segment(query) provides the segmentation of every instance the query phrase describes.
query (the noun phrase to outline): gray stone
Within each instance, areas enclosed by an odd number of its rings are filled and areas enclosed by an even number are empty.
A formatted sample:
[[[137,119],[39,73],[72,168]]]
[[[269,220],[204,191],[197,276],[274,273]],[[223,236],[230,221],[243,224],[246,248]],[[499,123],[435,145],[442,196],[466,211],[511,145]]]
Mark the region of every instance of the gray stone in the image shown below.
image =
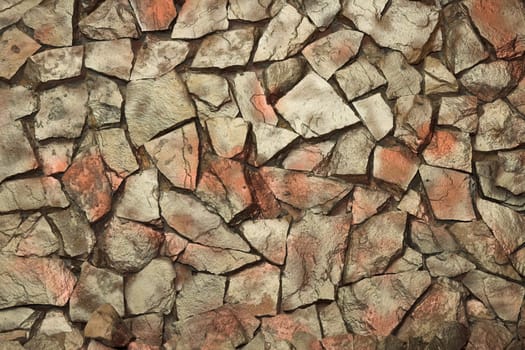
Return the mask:
[[[391,51],[381,58],[378,63],[381,70],[388,83],[386,94],[389,99],[394,99],[398,97],[413,95],[418,94],[421,90],[421,85],[423,78],[419,72],[405,60],[402,54],[396,51]]]
[[[70,46],[73,42],[73,21],[74,3],[68,0],[45,0],[39,5],[34,7],[25,13],[23,17],[24,24],[33,30],[33,37],[43,44],[54,46]]]
[[[510,191],[515,195],[519,195],[525,193],[525,169],[524,165],[525,161],[525,152],[522,150],[514,150],[516,151],[498,152],[498,156],[500,165],[495,180],[495,184]]]
[[[499,349],[497,348],[505,349],[510,343],[514,335],[500,322],[495,320],[481,320],[473,323],[471,327],[471,335],[468,343],[465,349],[468,350],[487,349]]]
[[[41,177],[39,178],[30,178],[7,181],[0,185],[0,212],[7,212],[17,210],[31,210],[49,207],[64,208],[68,206],[69,202],[61,188],[59,181],[52,177]]]
[[[252,124],[252,132],[255,137],[256,149],[256,155],[253,161],[254,165],[261,166],[281,151],[299,137],[296,133],[284,128],[276,127],[266,123],[256,123],[258,122]]]
[[[510,192],[500,187],[496,186],[495,181],[500,164],[497,159],[492,160],[478,161],[475,164],[481,190],[484,195],[492,199],[503,202],[509,207],[515,210],[522,210],[525,206],[525,195],[515,196]]]
[[[56,252],[59,248],[59,244],[58,239],[46,219],[38,214],[33,214],[18,227],[19,235],[11,240],[7,246],[2,250],[5,252],[11,252],[19,256],[37,256],[44,257]]]
[[[339,335],[343,334],[347,334],[347,330],[340,310],[336,302],[332,302],[329,304],[321,304],[317,306],[320,322],[322,327],[323,335],[326,337],[330,337]]]
[[[190,317],[209,311],[213,310],[223,305],[226,287],[227,278],[222,276],[218,276],[202,273],[196,273],[183,281],[181,289],[176,298],[176,304],[177,316],[179,320],[184,320]]]
[[[426,266],[431,276],[436,277],[442,276],[445,277],[455,277],[463,274],[475,269],[477,265],[475,265],[460,255],[453,253],[445,252],[438,255],[431,256],[426,259]]]
[[[130,79],[130,75],[133,63],[134,56],[131,45],[130,39],[115,39],[117,40],[103,41],[96,41],[85,43],[85,59],[84,63],[85,67],[107,75],[113,76],[126,81]]]
[[[520,82],[516,88],[507,96],[508,101],[520,112],[525,115],[525,78],[520,81]]]
[[[79,212],[77,208],[71,206],[67,209],[50,213],[48,215],[54,225],[58,230],[60,234],[65,254],[70,257],[85,256],[91,252],[95,242],[95,235],[85,216]]]
[[[351,101],[358,97],[383,85],[387,82],[385,78],[379,72],[376,67],[371,64],[363,57],[359,57],[356,61],[345,67],[339,70],[335,73],[335,77],[339,85],[344,92],[348,100]]]
[[[453,126],[465,132],[470,133],[476,132],[478,124],[477,107],[478,101],[476,97],[464,95],[465,96],[443,97],[441,100],[437,123],[439,125],[448,125]]]
[[[105,164],[121,178],[124,178],[136,171],[139,167],[134,155],[127,140],[124,130],[120,128],[111,128],[109,129],[104,129],[96,132],[96,138],[100,152],[104,160]]]
[[[389,274],[390,273],[400,273],[404,272],[420,270],[423,265],[423,258],[421,254],[415,250],[410,248],[411,247],[406,247],[403,255],[393,261],[390,265],[386,270],[385,273]]]
[[[418,95],[413,95],[409,96],[404,96],[397,99],[394,111],[395,115],[396,126],[394,136],[404,143],[416,153],[423,144],[424,144],[431,132],[432,110],[432,106],[430,101],[426,96]]]
[[[29,58],[28,63],[26,67],[29,77],[34,81],[42,83],[71,78],[81,75],[84,53],[84,46],[71,46],[73,47],[68,47],[46,50],[39,53],[35,54]]]
[[[125,184],[122,196],[116,206],[115,213],[118,217],[143,222],[150,222],[160,218],[160,213],[158,204],[159,198],[158,171],[154,168],[150,168],[142,171],[127,178]]]
[[[205,0],[194,2],[192,1],[184,3],[179,13],[171,35],[171,39],[195,39],[215,31],[224,30],[228,29],[227,8],[227,0]]]
[[[296,83],[300,81],[304,74],[305,68],[305,61],[297,57],[293,57],[282,61],[277,61],[272,63],[265,69],[263,74],[264,78],[264,82],[267,90],[270,94],[270,96],[279,96],[290,90]]]
[[[341,8],[341,3],[337,0],[323,0],[319,1],[307,0],[295,0],[291,2],[296,4],[298,8],[305,12],[310,19],[316,26],[322,30],[329,26],[336,16]]]
[[[133,334],[136,338],[136,340],[128,345],[134,349],[138,348],[139,349],[144,348],[147,350],[149,346],[154,349],[162,345],[163,331],[164,319],[163,315],[153,313],[149,314],[146,314],[126,319],[125,321]]]
[[[370,96],[353,102],[353,106],[361,117],[365,125],[373,136],[376,141],[380,140],[388,134],[393,129],[394,123],[392,111],[388,104],[385,102],[380,93],[375,94]]]
[[[350,130],[341,136],[338,140],[332,152],[332,155],[329,164],[327,165],[328,171],[328,175],[366,175],[368,168],[368,162],[372,150],[375,145],[372,135],[362,126]]]
[[[121,116],[121,108],[123,100],[122,95],[117,84],[112,80],[97,74],[88,74],[86,81],[89,93],[88,104],[88,124],[98,128],[106,125],[120,122]]]
[[[0,37],[0,51],[4,53],[4,55],[0,61],[0,77],[6,79],[11,79],[24,64],[30,56],[34,54],[41,46],[30,37],[15,27],[13,27],[4,31]]]
[[[10,87],[3,83],[0,87],[0,103],[3,107],[0,110],[1,125],[3,126],[20,118],[28,115],[38,110],[38,97],[35,92],[23,86],[16,86]]]
[[[272,263],[280,265],[284,264],[286,253],[286,239],[290,224],[285,218],[277,218],[275,219],[249,220],[242,223],[239,228],[248,242],[267,259]]]
[[[0,182],[11,176],[29,171],[38,168],[38,163],[31,145],[25,135],[22,123],[18,121],[7,122],[1,126],[0,137]]]
[[[86,37],[97,40],[113,40],[123,38],[137,38],[139,35],[136,27],[136,23],[131,6],[127,0],[106,0],[90,14],[78,22],[79,29]]]

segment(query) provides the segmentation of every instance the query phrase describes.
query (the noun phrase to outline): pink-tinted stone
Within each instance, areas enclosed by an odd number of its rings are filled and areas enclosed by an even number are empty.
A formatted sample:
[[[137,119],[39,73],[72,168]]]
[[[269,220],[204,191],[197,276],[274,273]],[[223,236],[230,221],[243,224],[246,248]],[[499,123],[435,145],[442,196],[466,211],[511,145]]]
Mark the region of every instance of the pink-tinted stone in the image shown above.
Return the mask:
[[[373,336],[365,336],[357,334],[345,334],[329,337],[323,338],[322,343],[323,349],[328,350],[354,349],[367,350],[376,350],[378,347],[378,339]]]
[[[431,141],[425,149],[422,156],[429,165],[471,172],[472,168],[472,148],[470,136],[466,133],[459,132],[454,130],[440,129],[435,129]]]
[[[416,155],[411,152],[408,148],[400,145],[396,145],[389,147],[377,146],[374,151],[373,170],[373,176],[378,179],[395,184],[404,189],[407,189],[414,176],[416,175],[420,161]]]
[[[208,247],[196,244],[189,243],[186,248],[178,260],[181,263],[189,265],[200,271],[207,271],[214,274],[221,274],[236,270],[243,266],[254,262],[260,260],[259,256],[235,250]]]
[[[352,223],[357,224],[361,223],[378,212],[379,208],[385,204],[390,197],[390,194],[381,190],[376,190],[359,186],[354,189],[353,194],[353,199],[348,205],[348,210],[351,210],[352,214]]]
[[[430,135],[431,130],[432,110],[432,106],[430,101],[427,97],[419,95],[401,96],[396,102],[394,111],[396,128],[395,129],[394,136],[404,143],[415,152],[417,152]]]

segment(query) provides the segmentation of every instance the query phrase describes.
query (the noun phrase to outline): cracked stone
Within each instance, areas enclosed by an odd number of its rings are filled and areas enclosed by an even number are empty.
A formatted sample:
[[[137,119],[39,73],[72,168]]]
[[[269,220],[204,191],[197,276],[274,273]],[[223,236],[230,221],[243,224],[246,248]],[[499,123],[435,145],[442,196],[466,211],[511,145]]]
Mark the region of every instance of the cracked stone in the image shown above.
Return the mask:
[[[332,302],[329,304],[319,305],[317,306],[319,318],[321,324],[324,337],[331,337],[339,335],[346,334],[347,331],[342,315],[336,302]]]
[[[0,29],[2,29],[18,22],[27,11],[36,6],[42,2],[42,0],[30,0],[24,1],[12,0],[8,0],[0,4]]]
[[[196,95],[198,99],[215,108],[219,108],[227,102],[231,100],[229,89],[228,82],[225,78],[219,75],[205,73],[189,72],[184,77],[188,90],[191,94]]]
[[[500,165],[495,180],[495,184],[510,191],[515,195],[519,195],[525,193],[525,152],[522,150],[514,150],[516,151],[502,152],[498,152],[498,156]]]
[[[280,11],[271,19],[259,40],[257,49],[253,58],[254,62],[282,60],[299,52],[310,35],[314,32],[316,28],[308,19],[302,15],[292,6],[288,4],[284,4]]]
[[[125,312],[123,288],[124,282],[123,277],[118,275],[112,271],[95,267],[86,262],[83,262],[79,279],[71,295],[69,306],[69,314],[73,322],[88,322],[92,313],[99,307],[104,304],[110,304],[114,308],[118,315],[123,316]]]
[[[455,77],[440,61],[440,60],[430,56],[427,56],[424,61],[424,79],[425,93],[426,95],[437,94],[452,92],[458,92],[458,84]]]
[[[2,33],[0,37],[0,51],[6,54],[0,60],[0,78],[11,79],[16,73],[25,63],[30,56],[40,49],[40,45],[30,37],[15,27],[11,27]]]
[[[139,167],[134,155],[126,138],[124,130],[119,128],[113,128],[109,129],[104,129],[96,132],[96,137],[99,148],[104,161],[109,168],[116,172],[119,177],[124,178],[136,171]]]
[[[185,1],[179,13],[171,35],[171,39],[194,39],[199,38],[211,32],[228,29],[229,22],[227,16],[227,0],[205,0],[201,1]]]
[[[73,42],[73,22],[74,2],[67,0],[44,0],[41,4],[34,7],[24,14],[23,19],[24,24],[33,30],[33,37],[41,43],[53,46],[70,46]]]
[[[466,300],[466,310],[469,320],[492,320],[496,317],[494,313],[490,310],[486,308],[482,302],[475,298]]]
[[[185,60],[189,52],[189,43],[177,40],[162,40],[159,36],[147,35],[142,45],[136,55],[130,80],[148,79],[157,78],[173,70],[174,68]]]
[[[363,222],[377,213],[380,207],[384,205],[390,199],[390,194],[381,190],[379,190],[357,186],[353,192],[353,200],[349,202],[348,209],[351,209],[352,215],[352,224],[358,224]]]
[[[375,94],[370,96],[353,102],[353,106],[361,117],[365,125],[373,136],[376,141],[380,140],[388,134],[393,128],[394,124],[393,115],[391,109],[382,97],[380,93]]]
[[[33,113],[38,109],[38,97],[36,93],[28,88],[21,86],[10,87],[6,85],[0,85],[0,123],[2,126],[14,122],[15,120]]]
[[[24,221],[18,228],[18,235],[12,238],[10,242],[1,250],[4,252],[9,252],[17,255],[18,256],[37,256],[44,257],[50,255],[59,249],[59,243],[48,222],[44,217],[37,214],[33,214]]]
[[[507,96],[508,101],[520,112],[525,115],[525,78],[520,81],[520,82],[516,88],[508,95]]]
[[[95,242],[95,235],[86,218],[78,209],[71,205],[69,208],[61,211],[50,213],[47,215],[58,230],[60,234],[65,254],[70,257],[85,256],[91,252]]]
[[[413,190],[414,189],[409,189],[402,198],[398,205],[398,209],[405,211],[411,215],[416,217],[425,219],[428,218],[427,208],[423,202],[420,193]]]
[[[254,28],[248,27],[221,32],[207,36],[202,42],[194,58],[191,66],[195,68],[205,68],[209,67],[224,68],[235,66],[244,66],[248,63],[254,42]]]
[[[360,279],[383,273],[395,256],[402,252],[407,216],[405,212],[388,212],[383,214],[379,214],[371,218],[358,228],[351,233],[347,253],[347,259],[343,274],[343,282],[346,283],[356,282]],[[384,228],[387,224],[389,228],[385,233]]]
[[[262,175],[258,171],[249,168],[245,168],[247,178],[253,190],[254,201],[256,205],[255,219],[272,219],[281,216],[284,212],[282,205],[275,197],[269,186],[266,183]]]
[[[331,153],[335,145],[335,141],[329,140],[313,144],[306,143],[302,144],[298,147],[291,150],[283,161],[282,164],[283,168],[290,170],[307,171],[315,171],[321,164]]]
[[[261,166],[281,151],[296,139],[297,139],[299,135],[287,129],[273,126],[272,125],[260,122],[252,123],[252,129],[256,145],[256,155],[253,163],[257,166]]]
[[[426,258],[426,265],[432,277],[437,277],[441,276],[446,277],[455,277],[463,274],[475,269],[477,265],[475,265],[468,260],[464,258],[460,255],[453,253],[445,252],[438,255],[433,256]]]
[[[260,122],[266,123],[270,125],[277,125],[278,119],[271,105],[267,101],[263,87],[257,77],[255,72],[250,71],[237,74],[234,78],[233,83],[236,100],[243,118],[248,121],[253,123]]]
[[[272,263],[280,265],[284,264],[286,255],[286,239],[290,224],[285,218],[278,218],[276,219],[268,219],[245,221],[241,224],[239,228],[248,242],[267,259]]]
[[[388,99],[394,99],[398,97],[408,96],[418,94],[421,90],[421,85],[423,78],[417,70],[407,62],[402,54],[396,51],[391,51],[381,58],[378,63],[381,70],[388,83],[386,93]]]
[[[334,300],[336,287],[340,281],[343,267],[346,242],[351,223],[350,218],[342,216],[336,217],[328,217],[308,212],[300,221],[292,225],[287,241],[287,257],[282,278],[282,306],[284,310],[289,310],[321,300]],[[316,251],[311,251],[313,246],[317,247]]]
[[[118,217],[143,222],[150,222],[160,218],[159,205],[158,207],[159,196],[158,173],[155,168],[150,168],[142,171],[127,178],[125,184],[122,196],[117,204],[115,213]]]
[[[101,127],[110,124],[120,122],[121,114],[121,108],[123,99],[117,84],[112,80],[97,74],[88,74],[86,81],[89,93],[88,104],[88,121],[90,126]]]
[[[279,6],[282,6],[282,1],[268,0],[262,0],[255,3],[250,0],[230,0],[228,7],[228,19],[235,20],[241,20],[253,22],[260,21],[271,17],[280,9]]]
[[[468,172],[472,172],[472,149],[470,136],[466,133],[453,130],[441,129],[435,129],[430,142],[424,150],[422,154],[424,159],[427,164],[451,169],[462,170]]]
[[[305,61],[296,56],[282,61],[277,61],[270,64],[263,72],[264,80],[265,85],[271,96],[280,96],[290,90],[304,76],[305,66],[306,66]]]
[[[302,53],[315,71],[322,77],[327,80],[340,68],[347,62],[356,55],[359,50],[363,34],[357,31],[343,29],[330,34],[310,44],[303,49]],[[310,1],[311,4],[315,3]]]
[[[189,241],[177,234],[169,231],[164,233],[164,241],[160,251],[161,256],[165,256],[169,257],[172,261],[176,261],[179,255],[186,247]]]
[[[477,109],[478,99],[474,96],[455,96],[451,97],[442,97],[439,110],[437,124],[440,125],[449,125],[457,128],[464,132],[473,133],[477,131],[478,121]]]
[[[9,331],[17,329],[30,330],[33,326],[39,317],[40,317],[41,313],[37,311],[27,307],[17,307],[0,311],[0,331],[2,332]]]
[[[504,202],[509,207],[516,210],[520,210],[525,204],[525,195],[515,196],[510,192],[500,187],[496,186],[495,180],[499,167],[499,163],[497,159],[495,160],[477,161],[475,164],[480,186],[484,195],[495,200]]]
[[[407,145],[412,151],[417,152],[419,149],[425,142],[429,136],[431,131],[432,109],[431,101],[427,97],[420,95],[413,95],[409,96],[404,96],[397,99],[394,110],[396,122],[396,129],[393,135]]]
[[[341,5],[339,1],[335,0],[324,0],[320,1],[304,0],[295,0],[291,3],[296,3],[300,9],[306,13],[306,14],[315,25],[317,27],[322,31],[329,26],[336,16],[341,9]]]
[[[68,47],[46,50],[39,53],[35,54],[29,58],[26,68],[29,76],[33,80],[43,83],[71,78],[81,75],[84,53],[84,46],[71,46],[73,47]]]
[[[511,341],[513,337],[512,333],[501,323],[497,321],[482,320],[473,323],[471,327],[471,333],[468,344],[465,349],[470,350],[482,349],[484,350],[501,348],[499,349],[505,349]]]
[[[0,212],[7,212],[17,210],[33,210],[47,207],[64,208],[68,206],[69,202],[61,188],[59,181],[52,177],[41,177],[39,178],[30,178],[7,181],[0,184]]]
[[[373,168],[373,176],[378,179],[397,185],[406,190],[414,177],[417,173],[420,161],[416,155],[411,152],[408,148],[400,145],[396,145],[385,147],[379,145],[374,149]]]
[[[421,254],[415,250],[410,248],[411,247],[406,247],[403,255],[393,261],[390,265],[385,271],[386,274],[393,273],[399,273],[419,270],[423,265],[423,258]]]
[[[132,49],[130,39],[115,39],[117,40],[103,41],[96,41],[85,43],[85,59],[84,63],[85,67],[101,73],[121,79],[126,81],[130,79],[130,75],[133,64],[134,55]]]
[[[147,152],[153,160],[156,166],[163,175],[165,175],[172,184],[178,187],[194,190],[196,186],[197,169],[199,164],[199,140],[196,128],[194,123],[190,123],[167,134],[158,138],[151,140],[144,145]]]
[[[42,170],[45,175],[50,175],[64,172],[68,168],[71,163],[73,153],[74,143],[73,141],[56,141],[39,146],[37,151],[39,160],[42,166]]]
[[[222,276],[218,276],[202,273],[197,273],[191,275],[188,279],[183,282],[182,287],[176,298],[176,304],[177,316],[179,320],[184,320],[189,318],[218,308],[223,305],[226,287],[227,278]]]
[[[125,320],[130,330],[136,338],[136,342],[129,343],[129,347],[136,343],[137,347],[133,347],[130,349],[141,350],[154,350],[161,347],[162,342],[164,319],[162,315],[156,314],[144,314],[146,315],[141,315],[131,318]]]
[[[322,341],[323,349],[329,350],[348,349],[363,349],[370,350],[374,349],[383,348],[382,346],[386,346],[385,349],[391,349],[391,348],[381,342],[377,337],[373,336],[365,336],[357,334],[347,333],[349,334],[342,334],[337,336],[325,337]],[[392,346],[392,349],[398,349],[398,348]]]
[[[249,125],[247,122],[240,118],[216,117],[206,121],[206,126],[214,149],[216,154],[222,157],[228,158],[232,158],[243,151],[246,139],[248,133]]]
[[[291,126],[297,133],[306,138],[317,137],[359,122],[358,118],[352,110],[324,79],[315,73],[309,73],[290,91],[276,103],[276,108],[283,117],[289,122]]]
[[[94,311],[86,325],[84,332],[85,337],[95,339],[106,345],[111,346],[119,347],[127,345],[134,336],[111,304],[103,304]]]
[[[136,23],[133,11],[128,1],[124,0],[106,0],[96,9],[87,16],[78,22],[79,30],[87,37],[96,40],[113,40],[123,38],[138,38],[139,34],[136,27]]]
[[[25,135],[23,125],[18,121],[7,122],[1,126],[0,137],[0,182],[11,176],[29,171],[38,168],[38,163],[31,145]],[[5,119],[1,115],[0,118]],[[4,123],[2,119],[0,123]]]
[[[371,64],[363,57],[359,57],[356,61],[345,67],[339,70],[335,73],[335,77],[339,85],[344,92],[348,100],[351,101],[387,83],[386,79],[379,72],[376,67]]]
[[[139,24],[142,31],[155,31],[168,29],[170,25],[178,13],[172,0],[131,0],[130,3],[133,8]],[[179,20],[183,13],[181,11],[179,18]]]

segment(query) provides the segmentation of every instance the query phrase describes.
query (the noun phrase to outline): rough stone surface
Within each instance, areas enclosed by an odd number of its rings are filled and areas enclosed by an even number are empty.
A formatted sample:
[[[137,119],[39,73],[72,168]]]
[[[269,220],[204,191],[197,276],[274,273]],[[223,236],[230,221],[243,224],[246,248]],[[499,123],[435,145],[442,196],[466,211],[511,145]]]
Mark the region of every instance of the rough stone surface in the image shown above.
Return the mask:
[[[419,166],[419,159],[406,147],[399,145],[395,145],[391,147],[387,147],[377,146],[374,151],[373,160],[373,176],[378,179],[395,184],[404,189],[406,189],[416,174]]]
[[[224,30],[228,28],[227,7],[227,0],[204,0],[202,1],[186,1],[183,5],[179,13],[171,35],[171,39],[193,39],[201,37],[211,32],[219,30]]]
[[[428,56],[424,62],[424,70],[425,94],[429,95],[434,94],[453,92],[458,92],[458,84],[454,76],[438,59]]]
[[[35,54],[29,58],[27,68],[29,76],[35,81],[43,83],[70,78],[76,77],[81,74],[84,54],[84,46],[74,46],[72,47],[68,47],[46,50],[39,53]]]
[[[286,219],[280,218],[282,219],[273,219],[246,221],[241,224],[240,229],[246,239],[250,244],[252,246],[262,254],[271,262],[280,265],[284,264],[286,253],[286,239],[290,225]]]
[[[125,0],[106,0],[96,9],[86,17],[79,21],[79,29],[87,37],[97,40],[112,40],[129,37],[130,38],[137,38],[139,35],[136,26],[136,24],[132,9],[129,2]]]
[[[73,23],[72,19],[74,10],[74,3],[67,0],[48,0],[43,2],[39,5],[34,7],[24,14],[23,19],[24,24],[33,29],[33,37],[43,44],[54,46],[65,46],[72,45],[73,41]]]
[[[389,99],[393,99],[399,97],[418,94],[421,90],[421,85],[423,78],[419,72],[413,67],[407,63],[403,55],[395,50],[385,55],[379,62],[379,67],[381,70],[388,83],[386,94]],[[380,81],[380,78],[376,77],[376,81]]]
[[[87,80],[87,84],[89,96],[88,101],[88,123],[93,126],[100,127],[111,124],[120,122],[121,118],[121,108],[123,100],[122,95],[117,84],[113,81],[98,74],[88,74]]]
[[[235,250],[222,249],[209,247],[190,243],[178,260],[182,263],[190,265],[199,271],[207,271],[214,274],[221,274],[236,270],[243,266],[254,262],[260,260],[259,256]]]
[[[17,210],[31,210],[49,207],[53,207],[64,208],[68,206],[69,202],[61,188],[59,181],[52,177],[43,177],[39,178],[31,178],[7,181],[0,184],[0,212],[7,212]]]
[[[436,129],[434,131],[430,142],[424,150],[422,154],[425,161],[429,165],[471,172],[472,168],[472,149],[470,136],[468,134],[452,130],[442,129]]]
[[[181,289],[176,298],[176,305],[177,315],[180,320],[184,320],[190,317],[216,309],[223,305],[223,300],[225,295],[226,285],[226,277],[213,275],[202,273],[197,273],[184,280]]]
[[[391,110],[382,97],[381,94],[378,93],[354,102],[353,105],[361,117],[364,123],[374,137],[377,142],[388,134],[392,130],[394,125],[393,115]]]
[[[32,170],[38,167],[38,163],[31,145],[25,135],[23,125],[17,121],[13,121],[2,125],[0,141],[0,182],[11,176]]]
[[[30,56],[34,54],[41,46],[31,38],[17,28],[13,27],[3,32],[0,38],[0,50],[6,54],[0,60],[0,77],[7,79],[11,79],[24,64]]]
[[[133,336],[128,328],[119,316],[115,309],[109,304],[103,304],[94,311],[87,324],[84,331],[86,337],[96,339],[109,346],[114,346],[118,347],[127,345],[129,343]]]
[[[432,107],[430,100],[427,97],[419,95],[408,96],[400,97],[397,101],[394,109],[396,126],[394,136],[404,143],[416,153],[425,142],[429,136],[431,131]]]
[[[115,39],[117,40],[91,42],[85,45],[85,66],[98,72],[108,75],[116,77],[123,80],[129,80],[133,62],[134,56],[131,45],[131,41],[128,39]]]
[[[342,69],[339,70],[335,73],[335,77],[339,85],[344,92],[348,100],[352,100],[360,96],[385,84],[386,84],[386,80],[372,64],[362,57],[359,57],[356,61]]]
[[[441,100],[438,116],[437,125],[448,125],[453,126],[465,132],[470,133],[476,132],[478,123],[477,107],[478,99],[474,96],[460,96],[456,97],[443,97]]]
[[[366,175],[368,168],[368,160],[375,144],[372,136],[368,130],[364,127],[361,126],[354,129],[350,130],[339,138],[332,152],[332,156],[328,165],[328,171],[329,175]]]
[[[177,11],[172,1],[166,0],[131,0],[130,3],[133,8],[139,24],[142,31],[152,31],[168,29],[171,23],[177,14]]]

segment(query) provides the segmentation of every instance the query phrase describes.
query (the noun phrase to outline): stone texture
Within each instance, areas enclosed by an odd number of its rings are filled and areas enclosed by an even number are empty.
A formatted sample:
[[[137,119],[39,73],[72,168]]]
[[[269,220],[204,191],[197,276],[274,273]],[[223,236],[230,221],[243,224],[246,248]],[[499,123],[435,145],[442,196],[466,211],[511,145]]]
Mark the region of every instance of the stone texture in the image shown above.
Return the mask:
[[[236,100],[243,118],[248,121],[254,123],[262,122],[271,125],[277,125],[278,119],[271,105],[267,101],[261,82],[259,81],[255,72],[248,71],[238,74],[234,77],[233,82],[234,91]]]
[[[87,37],[97,40],[113,40],[123,38],[137,38],[139,35],[136,27],[136,23],[130,3],[125,0],[106,0],[96,9],[87,16],[79,21],[79,30]]]
[[[37,319],[41,314],[37,311],[27,307],[16,307],[0,311],[0,331],[3,332],[18,329],[28,330],[32,328]]]
[[[0,133],[0,182],[11,176],[29,171],[38,168],[38,163],[31,145],[25,135],[23,126],[18,120],[0,125],[2,126]]]
[[[272,263],[280,265],[284,264],[286,253],[286,239],[289,228],[289,222],[283,218],[276,219],[268,219],[244,221],[239,228],[248,242],[267,259]]]
[[[124,346],[129,343],[133,336],[128,328],[119,316],[115,309],[109,304],[103,304],[94,311],[85,327],[84,333],[87,338],[92,338],[98,340],[104,344],[117,347]]]
[[[147,31],[164,30],[168,29],[171,23],[177,15],[177,11],[172,1],[168,0],[131,0],[130,3],[133,8],[139,24],[142,31]]]
[[[398,98],[394,110],[396,125],[394,136],[404,143],[416,153],[425,142],[429,136],[431,131],[432,107],[430,100],[426,97],[421,95],[413,95]]]
[[[323,30],[328,27],[340,10],[341,9],[341,5],[339,1],[335,0],[312,1],[310,0],[296,0],[292,3],[297,3],[297,7],[304,11],[313,23],[321,30]]]
[[[352,224],[358,224],[363,222],[377,213],[380,207],[386,203],[391,196],[387,192],[359,186],[354,188],[353,195],[353,200],[348,205],[348,209],[351,209],[352,215]]]
[[[84,53],[84,46],[71,46],[73,47],[68,47],[46,50],[39,53],[35,54],[29,58],[28,63],[26,67],[28,74],[34,81],[42,83],[71,78],[81,75]]]
[[[525,192],[524,184],[524,180],[525,171],[524,167],[525,153],[521,150],[515,150],[517,151],[502,152],[498,152],[498,156],[500,165],[495,180],[495,184],[510,191],[515,195],[519,195]]]
[[[121,116],[121,108],[123,100],[122,95],[117,84],[110,79],[94,73],[90,74],[88,73],[86,81],[89,95],[88,102],[88,125],[98,127],[120,122]]]
[[[504,349],[508,345],[509,345],[512,339],[512,334],[501,322],[484,320],[476,322],[472,325],[471,335],[467,344],[466,349],[470,350],[479,349],[489,349],[500,348]]]
[[[394,99],[398,97],[408,96],[418,94],[421,90],[421,85],[423,78],[417,70],[407,62],[402,54],[396,51],[392,51],[383,56],[377,63],[388,83],[386,94],[388,99]],[[379,77],[375,77],[377,83],[381,81]]]
[[[280,96],[291,89],[303,76],[306,65],[304,61],[298,57],[294,57],[281,61],[277,61],[272,63],[265,69],[263,74],[265,86],[271,97]]]
[[[353,105],[361,117],[364,123],[377,142],[388,134],[393,128],[394,124],[393,115],[389,105],[385,102],[380,93],[375,94],[370,96],[353,102]]]
[[[125,321],[133,334],[137,339],[133,342],[128,345],[133,349],[139,350],[144,349],[146,350],[158,348],[162,345],[162,340],[164,320],[163,315],[151,314],[140,315],[126,320]]]
[[[199,271],[206,271],[215,274],[221,274],[236,270],[243,266],[254,262],[260,260],[259,256],[235,250],[224,249],[208,247],[190,243],[178,260],[179,262],[190,265]]]
[[[336,302],[332,302],[329,304],[320,305],[317,307],[320,321],[324,337],[330,337],[348,333],[347,332],[346,327],[340,311],[338,306]]]
[[[206,127],[215,152],[219,156],[227,158],[232,158],[242,152],[244,148],[249,128],[249,124],[241,118],[215,117],[217,118],[212,118],[206,121]]]
[[[478,124],[477,106],[478,102],[477,98],[474,96],[468,96],[449,97],[443,97],[441,100],[437,122],[438,125],[448,125],[453,126],[465,132],[470,133],[476,132]]]
[[[363,57],[359,57],[356,61],[345,67],[339,70],[335,73],[335,77],[339,85],[344,92],[348,100],[351,101],[360,96],[385,84],[386,84],[386,80],[379,72],[376,67],[371,64]]]
[[[426,265],[432,277],[437,277],[441,276],[446,277],[455,277],[463,274],[475,269],[476,265],[459,255],[452,253],[445,252],[438,255],[432,256],[426,259]]]
[[[251,130],[255,139],[256,147],[256,154],[253,160],[253,164],[257,166],[261,166],[271,159],[293,142],[293,141],[299,137],[296,133],[284,128],[276,127],[266,123],[258,122],[254,122]]]
[[[41,177],[39,178],[30,178],[7,181],[0,184],[0,212],[7,212],[17,210],[31,210],[49,207],[64,208],[68,206],[69,202],[61,188],[59,181],[52,177]]]
[[[396,145],[389,147],[377,146],[374,151],[373,160],[373,176],[378,179],[394,184],[406,190],[417,172],[420,160],[407,148],[400,145]]]
[[[24,24],[33,30],[33,37],[41,43],[53,46],[70,46],[73,42],[73,21],[74,3],[67,0],[44,0],[41,4],[34,7],[24,14],[23,19]]]
[[[72,159],[74,146],[74,142],[71,140],[61,140],[52,142],[39,146],[37,152],[39,161],[42,167],[42,170],[45,175],[50,175],[64,172],[70,166]]]
[[[228,28],[227,9],[227,0],[205,0],[201,1],[186,1],[183,5],[179,13],[171,35],[171,39],[193,39],[201,37],[209,33],[220,30],[225,30]]]
[[[95,243],[95,235],[86,218],[76,207],[72,206],[64,210],[53,212],[48,214],[48,217],[54,225],[59,231],[63,246],[63,249],[66,255],[71,257],[84,256],[90,253]]]
[[[115,212],[118,217],[143,222],[149,222],[160,218],[160,213],[158,203],[159,196],[158,173],[155,168],[150,168],[128,177],[125,184],[122,196],[116,206]]]
[[[177,317],[181,320],[216,309],[223,305],[226,287],[226,282],[227,278],[222,276],[218,276],[202,273],[197,273],[191,275],[188,279],[184,280],[182,287],[176,298],[176,303]]]
[[[406,247],[403,255],[393,261],[390,265],[385,272],[388,273],[399,273],[419,270],[423,265],[423,258],[421,254],[415,250],[410,248],[411,247]]]
[[[117,128],[113,128],[109,129],[104,129],[97,132],[95,136],[102,156],[106,165],[121,178],[124,178],[136,171],[139,167],[134,155],[126,138],[124,130]]]
[[[0,29],[7,27],[17,22],[22,18],[23,14],[32,8],[36,6],[42,2],[42,0],[31,0],[25,1],[9,0],[1,4],[0,11]]]
[[[3,32],[0,38],[0,49],[5,55],[0,60],[0,78],[11,79],[24,64],[30,56],[34,54],[41,46],[30,37],[15,27],[12,27]]]
[[[105,41],[98,41],[90,42],[85,45],[85,59],[84,63],[85,67],[107,75],[113,76],[123,80],[129,80],[133,62],[134,56],[131,45],[131,41],[128,39],[115,39],[117,40]]]
[[[348,131],[339,138],[332,152],[332,155],[329,163],[327,167],[329,175],[366,175],[368,168],[368,160],[375,144],[372,136],[365,127],[361,126]]]
[[[508,101],[520,112],[523,114],[525,111],[525,79],[522,79],[519,83],[517,87],[507,96]]]
[[[422,154],[425,161],[429,165],[471,172],[472,170],[472,149],[470,136],[466,133],[445,129],[439,129],[435,128],[430,142],[424,150]]]
[[[335,142],[330,140],[318,143],[304,143],[289,151],[282,163],[283,168],[290,170],[309,171],[315,171],[325,159],[327,159],[335,145]]]
[[[253,22],[261,21],[271,16],[282,7],[282,1],[264,0],[254,3],[249,0],[230,0],[228,6],[228,19],[235,19]]]
[[[454,75],[437,59],[431,56],[426,56],[424,63],[424,70],[425,94],[429,95],[434,94],[446,93],[451,92],[458,92],[458,84]]]

